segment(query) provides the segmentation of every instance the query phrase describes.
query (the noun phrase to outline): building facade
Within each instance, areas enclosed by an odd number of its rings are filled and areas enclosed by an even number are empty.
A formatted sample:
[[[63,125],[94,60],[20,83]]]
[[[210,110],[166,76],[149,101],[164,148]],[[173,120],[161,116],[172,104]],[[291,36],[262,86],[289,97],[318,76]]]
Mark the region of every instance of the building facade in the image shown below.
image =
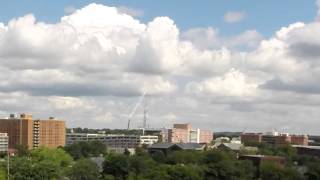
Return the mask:
[[[67,137],[66,142],[69,145],[74,143],[83,142],[95,141],[99,141],[103,143],[108,147],[106,148],[134,148],[145,144],[146,145],[150,145],[159,141],[159,137],[158,136],[148,135],[134,135],[114,134],[96,134],[76,133],[67,133]]]
[[[291,144],[296,145],[300,145],[307,146],[308,144],[309,139],[307,135],[291,135]]]
[[[262,134],[258,133],[242,133],[241,136],[241,142],[246,144],[247,143],[254,143],[258,142],[258,143],[262,141]]]
[[[3,153],[8,151],[8,138],[7,133],[0,133],[0,153]]]
[[[22,145],[27,147],[30,149],[42,146],[53,148],[65,145],[65,122],[60,120],[56,120],[50,117],[48,120],[33,120],[32,115],[28,114],[22,114],[18,117],[13,116],[15,115],[10,115],[10,117],[5,119],[0,119],[0,133],[7,133],[9,138],[9,149],[15,149],[17,145]]]
[[[56,120],[52,117],[47,120],[34,120],[34,147],[45,146],[51,148],[53,148],[61,146],[65,146],[66,137],[65,122],[60,120]],[[37,124],[39,128],[37,130]],[[39,137],[38,139],[36,138]]]
[[[275,145],[286,145],[290,144],[297,145],[308,145],[308,136],[304,135],[295,135],[283,134],[276,132],[271,133],[273,134],[269,133],[264,134],[258,133],[245,133],[241,134],[241,142],[243,143],[254,142],[258,143],[262,142]]]
[[[67,133],[66,138],[66,144],[69,145],[80,142],[98,141],[104,142],[106,138],[106,135],[104,134],[95,134],[79,133]]]
[[[291,136],[285,134],[283,135],[275,136],[275,144],[278,145],[287,145],[291,143]]]
[[[212,131],[208,130],[194,129],[192,129],[191,124],[187,123],[188,124],[174,124],[174,125],[172,129],[168,129],[168,142],[173,143],[208,143],[212,142],[213,138],[213,134]]]

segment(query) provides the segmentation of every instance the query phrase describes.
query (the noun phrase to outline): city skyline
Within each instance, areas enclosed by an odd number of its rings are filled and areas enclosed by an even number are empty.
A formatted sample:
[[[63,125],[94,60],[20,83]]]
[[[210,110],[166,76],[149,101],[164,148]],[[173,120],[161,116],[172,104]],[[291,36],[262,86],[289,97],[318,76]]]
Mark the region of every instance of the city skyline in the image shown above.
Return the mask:
[[[191,123],[196,127],[218,131],[233,131],[264,132],[274,130],[299,134],[319,134],[318,130],[320,113],[320,38],[316,32],[320,32],[320,1],[269,1],[258,4],[243,0],[238,2],[229,1],[217,2],[206,1],[182,3],[165,1],[152,4],[147,1],[82,1],[59,1],[44,5],[41,1],[23,2],[19,5],[6,0],[0,8],[0,100],[0,115],[4,117],[12,113],[31,113],[36,117],[43,118],[49,115],[66,120],[67,127],[110,128],[126,128],[129,115],[142,94],[147,93],[143,105],[139,107],[131,122],[133,128],[141,126],[143,122],[143,106],[148,108],[148,123],[150,127],[167,127],[175,123]],[[181,10],[176,8],[181,4]],[[264,7],[265,11],[258,10]]]

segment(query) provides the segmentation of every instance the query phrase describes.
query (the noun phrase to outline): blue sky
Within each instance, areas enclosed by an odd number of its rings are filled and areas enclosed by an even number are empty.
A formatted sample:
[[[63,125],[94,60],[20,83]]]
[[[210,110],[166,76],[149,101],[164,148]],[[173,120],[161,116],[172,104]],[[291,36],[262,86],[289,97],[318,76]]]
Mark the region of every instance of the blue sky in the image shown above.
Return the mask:
[[[148,22],[158,16],[168,16],[175,21],[175,22],[182,31],[196,27],[211,27],[218,28],[220,33],[225,36],[237,34],[246,30],[255,29],[265,37],[269,37],[280,28],[287,25],[298,21],[307,22],[313,21],[316,14],[316,8],[314,0],[257,0],[213,0],[193,1],[189,0],[183,1],[162,0],[160,1],[140,0],[135,1],[131,0],[98,0],[94,1],[86,0],[71,0],[67,1],[63,0],[50,1],[36,0],[20,0],[18,4],[16,1],[5,0],[1,2],[0,11],[0,22],[6,22],[15,17],[19,17],[32,12],[38,20],[48,22],[56,22],[65,14],[64,9],[70,6],[78,9],[90,3],[95,2],[110,6],[125,6],[143,11],[143,15],[137,18],[144,22]],[[229,11],[244,11],[247,15],[245,19],[239,23],[227,24],[223,19],[224,14]]]

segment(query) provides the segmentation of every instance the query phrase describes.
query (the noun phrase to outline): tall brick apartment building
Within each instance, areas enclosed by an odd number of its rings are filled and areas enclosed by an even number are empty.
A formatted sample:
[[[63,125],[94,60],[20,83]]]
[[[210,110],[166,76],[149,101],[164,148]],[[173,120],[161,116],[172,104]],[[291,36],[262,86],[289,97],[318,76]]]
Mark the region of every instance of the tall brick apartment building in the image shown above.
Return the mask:
[[[28,114],[21,114],[20,117],[15,117],[14,115],[10,115],[10,117],[6,119],[0,119],[0,133],[7,133],[9,138],[9,148],[14,149],[18,145],[22,145],[26,146],[30,149],[35,148],[40,146],[44,146],[52,148],[65,145],[65,122],[61,120],[55,120],[54,118],[50,118],[47,120],[33,120],[32,115]]]

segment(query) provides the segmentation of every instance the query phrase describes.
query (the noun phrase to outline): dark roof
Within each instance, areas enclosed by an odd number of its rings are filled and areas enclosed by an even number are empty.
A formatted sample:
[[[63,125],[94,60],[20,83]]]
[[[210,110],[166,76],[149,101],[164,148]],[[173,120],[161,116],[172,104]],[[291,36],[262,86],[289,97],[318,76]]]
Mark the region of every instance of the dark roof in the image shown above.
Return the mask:
[[[154,143],[156,144],[152,144],[149,148],[160,149],[167,149],[173,146],[174,145],[176,144],[172,143]]]
[[[203,145],[196,143],[177,143],[176,145],[185,150],[192,150],[199,149],[203,148]]]
[[[320,146],[312,146],[298,145],[292,145],[293,147],[300,148],[312,149],[316,150],[320,150]]]
[[[157,144],[153,144],[148,148],[155,149],[166,149],[170,148],[174,146],[176,146],[182,149],[187,150],[194,150],[203,148],[204,146],[203,144],[193,143],[155,143]]]
[[[241,149],[242,145],[243,144],[231,143],[221,143],[215,146],[218,147],[225,147],[235,151],[239,151]]]

